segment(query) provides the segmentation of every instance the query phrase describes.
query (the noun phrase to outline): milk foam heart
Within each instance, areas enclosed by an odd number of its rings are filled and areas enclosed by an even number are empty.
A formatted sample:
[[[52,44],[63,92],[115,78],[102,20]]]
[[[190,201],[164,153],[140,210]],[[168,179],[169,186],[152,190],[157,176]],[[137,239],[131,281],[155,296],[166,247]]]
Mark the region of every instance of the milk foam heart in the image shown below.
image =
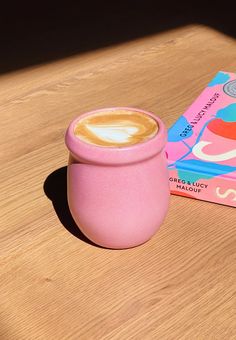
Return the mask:
[[[107,111],[103,111],[92,114],[81,119],[76,125],[74,130],[75,136],[87,143],[99,146],[108,147],[118,147],[127,146],[143,142],[155,136],[158,131],[158,123],[151,117],[141,112],[119,109],[120,110]]]
[[[138,132],[138,128],[137,127],[129,126],[108,126],[110,125],[106,126],[105,125],[102,127],[88,124],[86,127],[94,134],[99,138],[105,140],[103,141],[108,141],[117,143],[121,143],[128,142],[130,137],[134,135]]]

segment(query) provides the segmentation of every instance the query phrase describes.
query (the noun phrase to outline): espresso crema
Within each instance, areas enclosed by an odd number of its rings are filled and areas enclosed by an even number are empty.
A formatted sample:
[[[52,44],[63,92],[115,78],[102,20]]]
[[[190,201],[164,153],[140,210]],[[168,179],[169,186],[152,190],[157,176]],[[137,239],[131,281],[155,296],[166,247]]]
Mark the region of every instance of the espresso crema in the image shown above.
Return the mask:
[[[137,144],[148,140],[154,137],[157,133],[159,128],[157,122],[151,117],[141,112],[122,109],[117,109],[115,110],[98,112],[85,117],[78,121],[74,129],[75,136],[85,142],[93,145],[105,147],[122,147]]]

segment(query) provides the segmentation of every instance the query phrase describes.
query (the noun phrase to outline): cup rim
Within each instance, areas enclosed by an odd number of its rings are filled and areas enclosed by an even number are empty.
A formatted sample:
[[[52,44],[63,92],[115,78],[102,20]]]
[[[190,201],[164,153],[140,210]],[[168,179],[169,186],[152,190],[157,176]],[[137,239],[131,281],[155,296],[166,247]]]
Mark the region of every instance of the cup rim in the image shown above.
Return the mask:
[[[152,157],[162,151],[167,141],[167,134],[165,126],[161,119],[152,112],[137,108],[122,106],[117,106],[113,107],[107,107],[89,111],[82,114],[72,120],[67,129],[65,137],[65,143],[70,152],[72,153],[73,157],[79,161],[83,162],[112,165],[119,164],[119,165],[133,163]],[[120,147],[111,146],[107,147],[90,144],[82,140],[75,136],[74,131],[75,127],[79,120],[92,114],[107,111],[114,111],[116,110],[125,110],[134,111],[146,114],[154,119],[158,125],[159,128],[155,136],[145,141],[135,144],[127,146],[118,146]]]

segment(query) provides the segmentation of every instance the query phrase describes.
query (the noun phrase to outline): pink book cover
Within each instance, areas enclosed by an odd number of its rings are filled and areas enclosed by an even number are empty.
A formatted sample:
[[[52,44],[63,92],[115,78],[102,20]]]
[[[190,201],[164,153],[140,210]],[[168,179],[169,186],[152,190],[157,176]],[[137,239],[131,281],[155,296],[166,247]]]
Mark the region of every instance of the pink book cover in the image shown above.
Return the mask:
[[[192,198],[223,204],[236,207],[236,74],[221,71],[217,73],[197,99],[177,121],[173,125],[168,132],[168,140],[166,151],[168,160],[169,178],[171,193]]]

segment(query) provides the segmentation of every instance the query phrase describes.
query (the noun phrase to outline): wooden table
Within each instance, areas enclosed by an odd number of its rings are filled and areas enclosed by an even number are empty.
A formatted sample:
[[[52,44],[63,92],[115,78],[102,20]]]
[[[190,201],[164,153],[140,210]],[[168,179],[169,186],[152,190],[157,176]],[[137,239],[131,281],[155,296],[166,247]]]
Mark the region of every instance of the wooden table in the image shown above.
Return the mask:
[[[153,111],[161,117],[168,127],[182,114],[218,70],[236,71],[236,44],[235,40],[209,28],[195,25],[178,29],[43,65],[0,76],[1,140],[1,223],[0,340],[121,339],[216,339],[223,340],[236,339],[236,213],[234,208],[185,198],[172,196],[169,213],[160,231],[147,243],[134,249],[120,251],[103,249],[92,245],[84,238],[73,223],[66,204],[66,168],[68,154],[64,144],[64,132],[69,122],[77,115],[91,109],[116,105],[137,107]]]

